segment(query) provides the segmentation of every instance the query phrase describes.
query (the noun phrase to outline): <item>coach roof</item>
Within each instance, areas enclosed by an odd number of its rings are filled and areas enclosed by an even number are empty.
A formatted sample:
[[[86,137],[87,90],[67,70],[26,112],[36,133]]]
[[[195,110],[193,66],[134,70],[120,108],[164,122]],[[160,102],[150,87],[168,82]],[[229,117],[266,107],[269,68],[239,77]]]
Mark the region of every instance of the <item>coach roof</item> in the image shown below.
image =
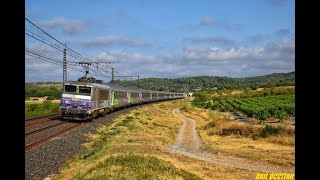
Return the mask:
[[[66,82],[65,83],[65,84],[76,85],[82,85],[91,86],[96,88],[109,89],[111,88],[107,85],[100,84],[96,83],[85,82],[73,81],[68,81]]]

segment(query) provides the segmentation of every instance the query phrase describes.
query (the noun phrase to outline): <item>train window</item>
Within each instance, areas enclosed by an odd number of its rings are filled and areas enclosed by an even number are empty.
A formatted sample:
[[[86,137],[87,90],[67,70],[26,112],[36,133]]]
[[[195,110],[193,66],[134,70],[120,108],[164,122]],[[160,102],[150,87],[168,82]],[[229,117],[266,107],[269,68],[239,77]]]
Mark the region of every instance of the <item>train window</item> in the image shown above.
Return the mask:
[[[142,98],[150,98],[150,96],[151,98],[150,93],[142,93]]]
[[[91,87],[81,86],[79,86],[79,93],[87,94],[91,94]]]
[[[77,93],[76,92],[76,86],[72,85],[65,85],[65,92]]]
[[[98,100],[108,100],[109,98],[108,97],[109,91],[104,90],[100,89],[99,91],[99,95]]]
[[[127,92],[119,92],[119,98],[127,98]]]

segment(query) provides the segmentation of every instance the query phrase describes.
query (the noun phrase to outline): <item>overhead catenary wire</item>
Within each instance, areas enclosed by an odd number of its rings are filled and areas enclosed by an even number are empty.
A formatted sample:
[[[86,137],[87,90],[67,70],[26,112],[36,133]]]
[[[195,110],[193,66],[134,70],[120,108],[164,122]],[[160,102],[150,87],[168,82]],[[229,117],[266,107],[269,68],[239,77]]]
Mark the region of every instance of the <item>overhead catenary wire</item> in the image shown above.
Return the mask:
[[[27,18],[25,17],[26,20],[34,26],[36,27],[41,31],[53,39],[57,42],[64,46],[66,45],[64,44],[58,40],[53,37],[45,31],[36,25]]]
[[[25,18],[26,20],[42,32],[44,33],[54,40],[60,44],[64,47],[68,49],[74,53],[79,57],[76,58],[84,60],[85,59],[93,62],[93,61],[89,59],[84,57],[79,53],[70,48],[52,36],[41,28],[32,22],[27,18]],[[44,41],[29,34],[27,34],[34,38],[48,45],[50,44],[44,42]],[[32,32],[28,30],[26,30],[29,32]],[[61,49],[59,49],[63,51],[62,49],[65,49],[63,48]],[[36,36],[40,37],[39,35]],[[49,46],[53,47],[52,45]],[[57,46],[56,43],[55,45]]]
[[[54,62],[51,61],[47,59],[40,56],[37,56],[32,54],[24,53],[27,55],[32,57],[37,58],[41,60],[43,60],[57,65],[62,66],[61,64]],[[83,72],[81,70],[69,67],[68,68],[68,69],[73,70],[80,72]]]
[[[46,56],[41,54],[41,53],[35,51],[27,48],[25,48],[25,54],[39,59],[55,64],[62,66],[61,62],[60,61]],[[69,68],[80,72],[84,72],[83,71],[75,68],[69,67]]]
[[[77,60],[82,61],[96,62],[92,60],[92,58],[97,59],[99,59],[98,58],[87,55],[78,52],[72,49],[65,44],[58,40],[41,28],[27,18],[24,19],[47,36],[51,38],[54,42],[51,41],[36,33],[32,31],[27,28],[25,28],[25,34],[30,37],[53,48],[61,52],[64,52],[64,49],[67,49],[66,54]],[[110,63],[106,63],[105,65],[103,64],[99,64],[100,68],[96,70],[90,67],[90,71],[94,72],[97,74],[95,75],[100,75],[109,78],[111,77],[105,75],[100,72],[103,71],[110,74],[110,70],[115,67],[114,66],[112,67]],[[36,55],[34,53],[32,57],[42,58],[42,60],[46,60],[49,62],[54,63],[52,62],[59,63],[57,62],[62,63],[62,59],[61,61],[57,60],[52,61],[52,58]],[[119,76],[123,76],[124,79],[125,77],[124,76],[130,76],[128,72],[126,72],[123,70],[121,70],[121,73],[115,70],[114,73],[118,74]],[[31,56],[30,53],[30,48],[29,50],[26,54]],[[77,65],[73,65],[69,64],[72,66],[76,66]],[[40,54],[39,52],[36,54]]]
[[[27,35],[45,44],[54,48],[59,51],[64,52],[64,48],[60,47],[57,45],[53,43],[52,43],[46,39],[26,29],[28,32],[32,33],[32,35],[28,33],[24,33]],[[79,60],[83,60],[83,58],[76,54],[76,55],[73,53],[71,53],[67,51],[66,53],[70,56],[74,58]],[[35,37],[34,35],[38,36],[39,38]],[[39,39],[40,37],[42,39]],[[54,45],[56,46],[53,46]]]
[[[76,53],[76,55],[72,53],[66,53],[69,55],[75,58],[75,59],[82,60],[87,60],[91,62],[95,62],[91,60],[80,55],[80,54],[69,48],[67,49],[69,49]],[[35,37],[34,36],[27,33],[26,34],[34,38],[39,41],[44,43],[62,52],[63,52],[63,50],[56,47],[51,44],[48,43],[44,41],[44,38],[42,38],[43,40],[40,39]],[[101,69],[108,72],[108,70],[103,68],[99,68]],[[107,64],[109,68],[111,66]]]
[[[43,60],[57,65],[62,66],[61,62],[60,62],[49,57],[43,56],[45,55],[38,54],[34,52],[28,50],[27,49],[25,54],[32,57],[37,58],[41,60]],[[68,69],[73,70],[80,72],[83,72],[83,70],[80,70],[72,67],[68,67]],[[97,76],[98,76],[97,72],[93,73]],[[107,76],[106,76],[104,77],[111,78]],[[100,75],[102,75],[101,73]]]

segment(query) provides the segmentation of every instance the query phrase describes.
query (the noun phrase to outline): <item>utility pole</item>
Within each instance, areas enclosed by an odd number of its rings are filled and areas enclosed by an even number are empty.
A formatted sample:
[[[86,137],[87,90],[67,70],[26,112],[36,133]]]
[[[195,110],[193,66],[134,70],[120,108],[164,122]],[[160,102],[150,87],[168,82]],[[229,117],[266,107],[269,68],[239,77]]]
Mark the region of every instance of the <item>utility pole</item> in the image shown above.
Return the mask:
[[[138,77],[138,90],[139,88],[139,75]]]
[[[66,43],[65,46],[63,54],[63,92],[65,92],[64,88],[65,84],[65,83],[67,80],[67,68],[66,53]]]

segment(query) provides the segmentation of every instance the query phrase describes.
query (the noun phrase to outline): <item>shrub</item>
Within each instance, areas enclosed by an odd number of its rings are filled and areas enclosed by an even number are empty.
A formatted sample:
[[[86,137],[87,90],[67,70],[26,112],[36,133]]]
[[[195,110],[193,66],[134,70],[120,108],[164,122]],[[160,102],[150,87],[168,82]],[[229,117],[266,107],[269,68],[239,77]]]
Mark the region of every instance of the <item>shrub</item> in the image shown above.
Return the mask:
[[[48,100],[45,100],[43,103],[43,109],[50,109],[52,102]]]
[[[180,109],[182,111],[188,112],[189,110],[193,108],[193,106],[189,104],[185,104],[187,105],[183,105]]]
[[[225,104],[224,106],[227,111],[231,110],[232,108],[232,106],[228,104]]]
[[[212,102],[211,101],[207,101],[205,104],[205,108],[210,108],[212,106]]]
[[[28,112],[29,111],[34,111],[38,108],[38,104],[30,104]]]
[[[274,116],[277,118],[281,119],[281,120],[285,118],[287,114],[286,111],[275,110],[277,111],[274,112]]]
[[[193,106],[200,107],[205,107],[206,105],[206,103],[204,102],[199,102],[193,101],[192,104]]]
[[[217,101],[214,101],[213,106],[212,104],[212,109],[215,110],[215,109],[219,109],[220,105],[221,104]]]
[[[126,119],[123,120],[119,123],[115,125],[117,126],[126,126],[126,125],[134,120],[134,117],[130,116],[127,116]]]
[[[216,126],[216,123],[213,121],[210,122],[204,126],[204,129],[208,129]]]
[[[220,136],[232,135],[232,134],[236,135],[247,136],[252,136],[253,134],[257,134],[257,128],[251,127],[253,126],[247,125],[234,124],[228,127],[222,128],[222,131],[220,132],[219,133]]]
[[[49,96],[48,96],[47,100],[53,100],[54,98],[55,97]]]
[[[263,109],[264,110],[260,110],[253,112],[253,116],[261,120],[265,120],[269,118],[270,116],[270,114],[267,110]],[[246,113],[249,115],[250,117],[250,113]]]
[[[260,118],[261,120],[265,120],[270,117],[270,113],[266,110],[263,110],[261,113]]]
[[[60,106],[51,106],[50,111],[50,113],[54,113],[59,112]]]
[[[278,127],[270,125],[266,125],[262,130],[261,129],[260,136],[265,138],[269,136],[272,136],[282,134],[285,130],[285,129],[279,126]]]

